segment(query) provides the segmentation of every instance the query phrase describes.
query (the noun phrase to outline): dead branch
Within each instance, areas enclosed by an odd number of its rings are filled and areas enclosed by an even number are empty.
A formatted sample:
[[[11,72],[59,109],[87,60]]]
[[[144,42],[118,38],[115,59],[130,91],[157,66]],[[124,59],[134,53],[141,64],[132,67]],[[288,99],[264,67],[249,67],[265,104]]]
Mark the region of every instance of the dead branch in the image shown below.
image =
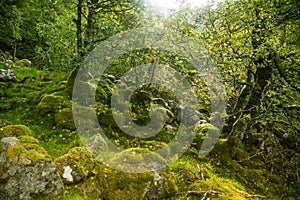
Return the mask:
[[[188,191],[186,192],[186,196],[189,195],[197,195],[199,196],[204,194],[205,196],[209,195],[213,195],[224,194],[221,192],[213,190],[208,190],[210,191]]]

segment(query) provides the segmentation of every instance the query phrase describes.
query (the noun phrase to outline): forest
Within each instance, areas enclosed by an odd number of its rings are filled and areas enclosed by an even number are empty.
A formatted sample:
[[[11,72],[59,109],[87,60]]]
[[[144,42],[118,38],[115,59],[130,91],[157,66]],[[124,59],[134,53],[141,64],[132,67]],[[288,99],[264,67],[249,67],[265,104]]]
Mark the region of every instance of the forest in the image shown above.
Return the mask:
[[[65,200],[172,199],[220,199],[229,200],[258,199],[299,199],[300,193],[300,1],[292,0],[112,0],[0,0],[0,200],[61,199]]]

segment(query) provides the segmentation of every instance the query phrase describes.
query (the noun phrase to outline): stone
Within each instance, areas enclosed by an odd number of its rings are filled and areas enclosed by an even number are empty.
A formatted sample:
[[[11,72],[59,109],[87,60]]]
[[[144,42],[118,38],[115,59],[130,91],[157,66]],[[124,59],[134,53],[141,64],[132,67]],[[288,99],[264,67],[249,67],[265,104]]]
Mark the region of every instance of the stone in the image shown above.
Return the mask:
[[[9,68],[7,69],[0,69],[0,81],[17,81],[17,78],[15,74],[14,75],[14,70],[11,69],[9,65],[5,67]]]
[[[52,94],[44,95],[37,107],[37,110],[41,116],[50,116],[54,117],[54,115],[58,110],[69,107],[71,106],[71,102],[65,97]]]
[[[80,182],[82,180],[83,180],[92,174],[92,170],[94,169],[94,164],[95,162],[92,156],[92,155],[86,148],[82,147],[76,147],[71,149],[68,153],[56,159],[55,162],[56,165],[59,173],[64,183],[68,184]]]
[[[24,66],[28,67],[32,66],[32,62],[30,60],[26,59],[22,59],[20,60],[15,62],[15,65],[23,67]]]
[[[0,128],[0,138],[7,137],[19,137],[25,135],[32,135],[32,131],[26,126],[22,125],[7,125],[7,126]]]
[[[63,185],[55,166],[51,159],[50,155],[39,145],[39,141],[30,136],[23,136],[19,139],[14,137],[5,137],[1,139],[0,144],[0,183],[1,199],[6,200],[27,200],[39,198],[45,196],[50,196],[57,195],[63,191]]]

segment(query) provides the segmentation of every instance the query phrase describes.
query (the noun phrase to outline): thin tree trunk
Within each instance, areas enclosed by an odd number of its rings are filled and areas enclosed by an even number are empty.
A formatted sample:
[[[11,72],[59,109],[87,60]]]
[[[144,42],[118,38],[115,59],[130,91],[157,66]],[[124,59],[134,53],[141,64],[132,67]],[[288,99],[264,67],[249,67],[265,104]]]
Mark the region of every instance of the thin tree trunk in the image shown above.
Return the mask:
[[[77,9],[77,17],[76,24],[77,32],[76,30],[77,40],[77,47],[78,53],[81,57],[83,53],[82,48],[82,41],[83,43],[82,38],[82,0],[78,0]]]

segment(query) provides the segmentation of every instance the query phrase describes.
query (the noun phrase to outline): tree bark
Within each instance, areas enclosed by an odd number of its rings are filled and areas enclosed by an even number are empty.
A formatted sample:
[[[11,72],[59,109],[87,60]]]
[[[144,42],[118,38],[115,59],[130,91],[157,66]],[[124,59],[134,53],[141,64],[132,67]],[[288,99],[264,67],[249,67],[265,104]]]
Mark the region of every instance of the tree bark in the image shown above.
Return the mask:
[[[83,53],[82,48],[82,41],[83,43],[82,38],[82,6],[83,0],[78,0],[77,9],[77,17],[76,24],[77,32],[76,30],[77,42],[77,50],[79,55],[82,56]]]

